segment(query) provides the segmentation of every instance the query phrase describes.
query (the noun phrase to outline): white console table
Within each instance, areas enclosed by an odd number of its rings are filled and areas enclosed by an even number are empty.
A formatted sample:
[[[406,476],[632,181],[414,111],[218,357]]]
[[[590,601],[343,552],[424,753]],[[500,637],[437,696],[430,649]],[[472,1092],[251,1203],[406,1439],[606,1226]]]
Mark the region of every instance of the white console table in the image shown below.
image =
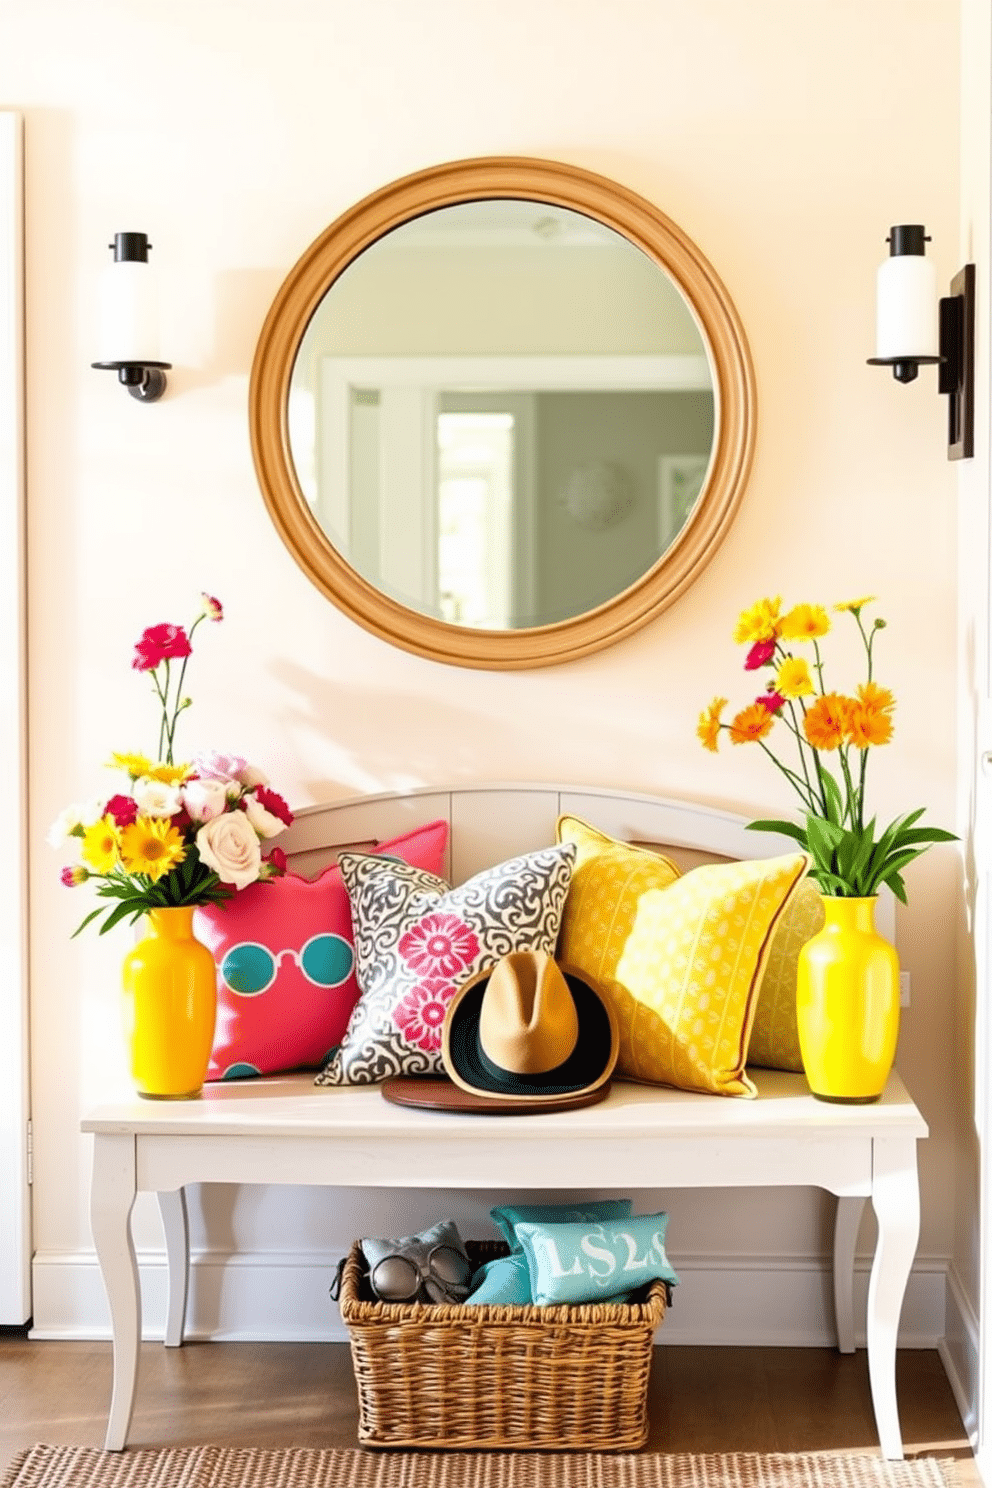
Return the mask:
[[[871,1389],[881,1451],[889,1459],[903,1458],[896,1392],[895,1357],[900,1311],[920,1231],[916,1142],[929,1134],[924,1120],[895,1072],[880,1103],[836,1106],[812,1099],[803,1076],[756,1071],[757,1100],[703,1096],[616,1082],[606,1102],[555,1115],[493,1117],[438,1114],[389,1105],[376,1088],[316,1089],[308,1075],[208,1086],[201,1099],[179,1102],[134,1101],[98,1108],[82,1124],[94,1137],[91,1224],[112,1318],[114,1373],[106,1446],[117,1451],[126,1445],[136,1392],[141,1331],[140,1292],[129,1217],[138,1191],[158,1193],[165,1224],[170,1282],[166,1343],[182,1342],[189,1264],[184,1186],[196,1182],[447,1188],[673,1188],[773,1186],[818,1186],[838,1196],[834,1243],[834,1291],[839,1349],[854,1350],[853,1267],[858,1225],[865,1200],[871,1200],[879,1226],[867,1302],[867,1343]]]

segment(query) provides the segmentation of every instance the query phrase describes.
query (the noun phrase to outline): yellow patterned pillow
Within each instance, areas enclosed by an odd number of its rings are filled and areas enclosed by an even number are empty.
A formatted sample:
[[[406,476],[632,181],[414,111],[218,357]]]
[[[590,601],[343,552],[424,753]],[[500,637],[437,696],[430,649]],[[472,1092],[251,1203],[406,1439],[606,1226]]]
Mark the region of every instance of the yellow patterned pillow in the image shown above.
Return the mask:
[[[760,984],[776,926],[810,864],[805,854],[797,853],[771,859],[703,865],[678,878],[677,869],[658,854],[615,841],[575,817],[564,816],[558,822],[558,841],[575,841],[578,851],[558,944],[558,957],[601,987],[610,1000],[621,1033],[617,1075],[688,1089],[726,1095],[754,1095],[754,1087],[744,1070]]]
[[[799,1042],[796,1005],[797,967],[799,952],[803,944],[822,928],[825,919],[822,897],[814,881],[806,878],[800,885],[786,907],[773,937],[763,978],[748,1053],[748,1064],[799,1072],[804,1070]]]

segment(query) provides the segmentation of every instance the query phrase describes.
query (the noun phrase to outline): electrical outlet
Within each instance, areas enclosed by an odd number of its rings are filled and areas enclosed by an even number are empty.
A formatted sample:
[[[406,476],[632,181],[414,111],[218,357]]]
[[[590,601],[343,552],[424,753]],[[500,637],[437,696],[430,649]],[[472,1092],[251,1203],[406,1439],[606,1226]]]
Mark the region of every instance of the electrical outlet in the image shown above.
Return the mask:
[[[901,1007],[905,1008],[910,1006],[911,979],[909,971],[900,971],[900,1003]]]

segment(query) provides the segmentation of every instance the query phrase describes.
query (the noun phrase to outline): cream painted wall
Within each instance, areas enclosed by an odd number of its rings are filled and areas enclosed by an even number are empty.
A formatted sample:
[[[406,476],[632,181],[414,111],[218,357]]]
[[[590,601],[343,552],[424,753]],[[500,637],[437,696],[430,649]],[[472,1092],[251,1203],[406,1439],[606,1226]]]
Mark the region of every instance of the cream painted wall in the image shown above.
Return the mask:
[[[958,812],[963,835],[964,893],[959,928],[955,1006],[958,1132],[955,1195],[955,1238],[950,1279],[945,1358],[952,1381],[956,1381],[965,1421],[977,1435],[983,1478],[989,1480],[992,1438],[992,1339],[988,1309],[992,1094],[989,1087],[992,1026],[988,1007],[989,978],[992,973],[992,881],[990,875],[992,832],[992,778],[979,761],[992,747],[992,677],[990,673],[990,358],[989,275],[992,199],[992,15],[984,0],[963,0],[962,34],[960,255],[976,264],[976,406],[975,459],[961,463],[958,471],[959,553],[959,715]]]
[[[875,804],[881,815],[923,804],[940,824],[955,820],[955,481],[944,457],[944,405],[927,373],[906,389],[864,363],[872,348],[873,276],[891,222],[925,220],[941,283],[957,268],[958,16],[948,0],[694,0],[504,0],[497,13],[451,0],[367,0],[359,7],[323,0],[179,0],[149,12],[116,0],[0,0],[0,101],[26,113],[33,1093],[36,1138],[35,1245],[48,1261],[88,1252],[89,1145],[77,1134],[81,1111],[128,1088],[116,1018],[122,935],[68,939],[88,900],[63,889],[43,832],[63,803],[106,788],[100,765],[110,748],[151,747],[154,707],[129,663],[133,640],[147,623],[189,618],[201,586],[224,599],[226,623],[202,636],[190,679],[196,706],[183,722],[184,748],[230,745],[258,760],[294,804],[413,784],[507,777],[614,783],[769,815],[790,806],[762,757],[737,750],[713,760],[693,739],[697,711],[716,691],[745,695],[730,632],[737,610],[765,592],[829,602],[875,592],[888,623],[878,663],[900,700],[896,741],[875,770]],[[344,620],[301,576],[268,521],[252,471],[245,412],[253,342],[277,283],[307,245],[343,208],[393,178],[442,160],[492,152],[555,157],[612,176],[661,205],[712,260],[739,307],[756,363],[760,418],[753,478],[740,514],[720,553],[688,597],[622,646],[558,670],[496,675],[444,668],[390,649]],[[923,1257],[942,1263],[954,1238],[954,953],[962,901],[959,855],[946,848],[909,871],[912,907],[899,918],[900,949],[914,988],[898,1061],[932,1128],[923,1155]],[[165,292],[165,353],[175,364],[165,401],[144,408],[87,366],[94,353],[94,294],[111,233],[124,227],[149,231]],[[678,1205],[687,1246],[816,1256],[826,1243],[819,1200],[801,1194],[725,1206],[716,1196]],[[231,1234],[250,1238],[264,1195],[231,1218]],[[157,1244],[155,1219],[141,1210],[138,1244]]]

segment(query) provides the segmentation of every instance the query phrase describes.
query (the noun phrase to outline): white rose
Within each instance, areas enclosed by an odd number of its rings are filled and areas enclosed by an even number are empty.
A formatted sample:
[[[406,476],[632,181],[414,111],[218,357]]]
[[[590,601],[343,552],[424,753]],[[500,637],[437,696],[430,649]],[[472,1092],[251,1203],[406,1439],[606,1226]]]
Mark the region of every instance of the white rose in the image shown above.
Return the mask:
[[[49,829],[46,839],[49,845],[55,848],[62,848],[71,836],[79,835],[77,829],[91,826],[101,819],[104,812],[104,801],[95,799],[81,803],[74,803],[64,808]]]
[[[261,869],[261,850],[258,836],[243,811],[238,810],[214,817],[198,830],[196,842],[200,857],[205,864],[216,873],[222,882],[231,884],[240,889],[255,881],[259,877]]]
[[[181,788],[182,803],[192,820],[199,823],[205,823],[226,812],[228,804],[228,781],[212,778],[190,780]]]
[[[277,835],[285,830],[285,822],[268,810],[260,803],[255,794],[249,794],[244,797],[244,811],[254,829],[261,838],[267,839]]]
[[[178,787],[144,776],[134,782],[131,793],[142,815],[158,818],[168,818],[179,812],[182,806],[181,793]]]

